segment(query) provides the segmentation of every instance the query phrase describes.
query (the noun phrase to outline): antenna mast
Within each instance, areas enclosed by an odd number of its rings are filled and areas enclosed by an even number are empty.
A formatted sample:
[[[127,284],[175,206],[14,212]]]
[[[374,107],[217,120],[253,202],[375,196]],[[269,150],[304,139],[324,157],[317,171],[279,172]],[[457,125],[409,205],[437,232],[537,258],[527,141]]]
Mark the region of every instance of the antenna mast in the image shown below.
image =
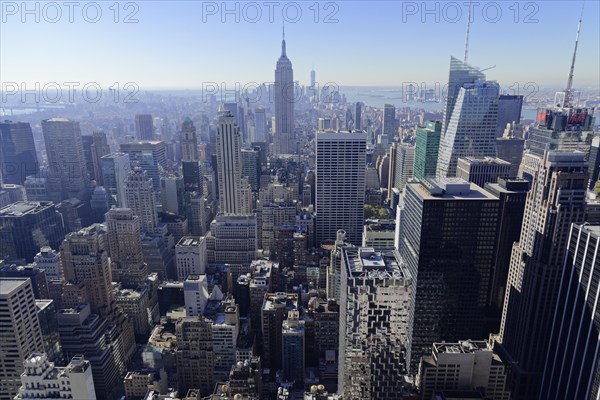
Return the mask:
[[[468,54],[469,38],[470,32],[471,16],[471,12],[472,8],[471,5],[472,1],[470,0],[469,3],[469,7],[467,24],[466,39],[465,46],[464,59],[464,63],[466,64],[468,60]]]
[[[573,83],[574,70],[579,39],[583,15],[584,5],[582,5],[582,9],[577,31],[574,51],[572,61],[568,78],[567,86],[565,90],[565,97],[563,103],[563,107],[571,107],[572,105],[571,103],[573,95],[572,85]]]

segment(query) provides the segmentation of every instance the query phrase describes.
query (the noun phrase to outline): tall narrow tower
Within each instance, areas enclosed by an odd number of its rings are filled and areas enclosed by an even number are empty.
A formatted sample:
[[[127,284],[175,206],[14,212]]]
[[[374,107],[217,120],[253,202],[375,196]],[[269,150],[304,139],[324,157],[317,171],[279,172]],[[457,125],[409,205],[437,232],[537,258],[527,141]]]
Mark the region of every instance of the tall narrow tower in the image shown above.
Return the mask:
[[[277,62],[275,72],[274,103],[275,101],[275,121],[274,152],[277,154],[287,154],[294,153],[295,149],[294,124],[294,106],[295,96],[292,64],[286,54],[285,32],[283,32],[282,48],[280,57]]]
[[[220,212],[226,214],[237,214],[241,212],[241,207],[239,195],[239,190],[241,187],[242,164],[241,159],[241,137],[239,129],[235,122],[235,117],[228,111],[223,111],[219,118],[217,130],[217,162],[219,190]]]

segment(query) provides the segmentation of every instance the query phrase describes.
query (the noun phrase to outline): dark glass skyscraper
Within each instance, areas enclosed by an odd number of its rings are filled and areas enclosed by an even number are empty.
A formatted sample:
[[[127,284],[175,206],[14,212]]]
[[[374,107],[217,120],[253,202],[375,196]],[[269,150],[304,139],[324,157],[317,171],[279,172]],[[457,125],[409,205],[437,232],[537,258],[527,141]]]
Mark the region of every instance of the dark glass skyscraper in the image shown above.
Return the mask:
[[[410,272],[417,279],[411,361],[411,370],[415,372],[421,357],[431,351],[432,344],[441,340],[455,341],[465,337],[486,337],[484,318],[488,301],[495,251],[499,201],[491,194],[475,185],[459,179],[443,179],[408,183],[406,187],[405,206],[401,214],[402,226],[399,246],[401,255]]]
[[[31,128],[29,123],[7,121],[0,122],[0,184],[23,184],[27,175],[33,175],[37,174],[39,167]]]

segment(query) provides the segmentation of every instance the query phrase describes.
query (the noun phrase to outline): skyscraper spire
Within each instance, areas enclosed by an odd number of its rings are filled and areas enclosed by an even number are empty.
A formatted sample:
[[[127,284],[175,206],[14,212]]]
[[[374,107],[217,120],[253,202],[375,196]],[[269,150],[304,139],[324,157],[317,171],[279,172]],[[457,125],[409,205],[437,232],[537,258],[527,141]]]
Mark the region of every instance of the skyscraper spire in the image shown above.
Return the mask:
[[[282,45],[282,52],[281,56],[284,57],[286,56],[286,51],[285,34],[285,25],[283,20],[282,27],[283,34]]]
[[[464,61],[465,65],[468,61],[468,55],[469,37],[470,33],[471,15],[471,9],[472,11],[471,5],[471,1],[469,1],[469,10],[467,22],[466,40],[465,44]]]
[[[572,90],[573,79],[574,73],[574,68],[576,59],[576,55],[578,46],[580,31],[583,15],[584,5],[582,5],[582,9],[577,31],[574,51],[568,79],[567,86],[565,90],[565,95],[563,105],[565,107],[570,107],[573,95]]]

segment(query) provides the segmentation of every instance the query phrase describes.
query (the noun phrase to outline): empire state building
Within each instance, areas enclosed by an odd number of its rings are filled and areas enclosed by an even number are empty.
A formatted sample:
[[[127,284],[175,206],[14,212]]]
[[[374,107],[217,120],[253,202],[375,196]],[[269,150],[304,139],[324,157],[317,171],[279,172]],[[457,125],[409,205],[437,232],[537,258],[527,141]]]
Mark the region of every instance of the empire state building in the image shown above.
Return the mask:
[[[285,32],[282,41],[282,52],[280,57],[277,62],[275,72],[274,96],[275,108],[275,124],[273,145],[273,150],[275,154],[293,154],[295,150],[294,119],[294,106],[295,96],[292,64],[286,54]]]

